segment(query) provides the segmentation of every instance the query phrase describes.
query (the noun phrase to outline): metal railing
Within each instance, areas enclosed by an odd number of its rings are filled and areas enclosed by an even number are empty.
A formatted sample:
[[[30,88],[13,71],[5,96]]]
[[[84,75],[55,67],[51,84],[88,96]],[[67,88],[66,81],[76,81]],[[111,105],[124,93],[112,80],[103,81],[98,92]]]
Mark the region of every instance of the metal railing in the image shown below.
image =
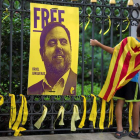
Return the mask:
[[[73,105],[76,104],[79,106],[80,117],[82,117],[83,110],[83,106],[82,97],[80,96],[71,97],[67,96],[32,96],[26,95],[27,90],[28,60],[29,56],[30,30],[29,26],[30,22],[30,10],[29,6],[30,2],[47,4],[56,5],[66,6],[79,7],[80,24],[81,22],[83,27],[80,27],[81,32],[80,41],[82,47],[81,53],[82,57],[81,66],[82,70],[81,91],[81,95],[84,95],[85,63],[85,43],[88,40],[85,40],[86,32],[84,28],[90,17],[90,23],[91,29],[88,28],[87,30],[91,30],[91,38],[96,38],[97,32],[102,28],[101,41],[102,43],[106,43],[106,41],[109,37],[110,47],[114,45],[113,39],[114,35],[114,30],[118,24],[120,25],[118,31],[119,37],[119,41],[123,40],[122,28],[128,24],[122,22],[128,17],[130,24],[128,31],[129,35],[131,35],[131,26],[136,26],[138,22],[138,18],[139,14],[138,9],[139,5],[136,3],[135,7],[131,6],[125,6],[127,5],[126,1],[122,0],[118,0],[116,4],[110,5],[108,0],[98,0],[97,3],[92,3],[88,0],[80,0],[76,1],[64,0],[0,0],[0,82],[3,87],[7,92],[2,91],[4,95],[5,100],[4,104],[0,108],[0,136],[13,135],[13,130],[9,130],[10,108],[10,98],[7,93],[11,93],[16,94],[17,114],[20,106],[21,100],[19,94],[24,94],[27,98],[29,114],[27,122],[25,126],[27,130],[21,133],[28,135],[37,134],[70,133],[70,128],[71,118],[73,111]],[[87,105],[86,120],[85,125],[82,129],[78,128],[75,132],[96,132],[100,131],[99,126],[100,112],[101,104],[101,100],[97,100],[98,112],[96,126],[94,130],[92,123],[88,120],[92,105],[93,98],[87,95]],[[55,130],[53,126],[55,118],[56,119],[59,108],[62,104],[65,109],[64,121],[65,125],[63,126],[59,126],[57,121]],[[46,105],[48,109],[48,113],[46,117],[39,130],[34,127],[34,124],[41,115],[43,110],[43,105]],[[95,56],[95,49],[96,48],[92,47],[91,56],[92,59],[91,64],[91,93],[93,93],[94,85],[93,87],[94,80]],[[100,82],[102,87],[105,79],[104,74],[104,53],[101,49],[101,69]],[[109,105],[107,104],[105,124],[105,128],[104,131],[114,131],[116,128],[115,120],[112,127],[108,128],[108,123]],[[128,128],[128,108],[126,103],[125,106],[123,116],[123,123],[124,127]],[[111,28],[107,36],[103,35],[104,31],[108,28],[108,21],[104,20],[110,15],[111,23]],[[3,17],[6,17],[7,13],[11,14],[6,19],[2,21]],[[133,17],[133,12],[137,13],[137,17]],[[76,122],[76,126],[79,126],[80,120]],[[8,7],[8,12],[3,12],[7,9]]]

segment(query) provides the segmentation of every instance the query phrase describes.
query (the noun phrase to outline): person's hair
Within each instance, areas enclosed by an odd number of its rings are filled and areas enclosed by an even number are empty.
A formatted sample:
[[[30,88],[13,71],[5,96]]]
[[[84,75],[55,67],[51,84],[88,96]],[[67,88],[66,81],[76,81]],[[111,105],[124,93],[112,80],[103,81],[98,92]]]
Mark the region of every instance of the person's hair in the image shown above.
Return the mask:
[[[70,33],[68,29],[62,24],[58,22],[52,22],[48,23],[43,29],[40,37],[40,47],[42,51],[43,48],[45,43],[45,39],[47,35],[53,28],[57,27],[61,27],[65,30],[67,34],[69,39],[70,45],[71,47],[71,42]]]
[[[140,22],[137,27],[137,37],[140,37]]]

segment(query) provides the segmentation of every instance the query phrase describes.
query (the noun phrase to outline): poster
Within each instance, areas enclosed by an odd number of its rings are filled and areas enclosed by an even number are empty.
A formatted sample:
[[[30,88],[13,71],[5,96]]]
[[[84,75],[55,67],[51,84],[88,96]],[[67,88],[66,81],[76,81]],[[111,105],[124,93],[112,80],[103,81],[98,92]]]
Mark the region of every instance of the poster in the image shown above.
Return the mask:
[[[78,59],[79,37],[79,9],[76,7],[72,7],[52,5],[34,3],[30,3],[30,16],[31,20],[30,27],[30,47],[29,62],[28,81],[28,85],[27,94],[30,95],[76,95],[77,72],[78,66]]]

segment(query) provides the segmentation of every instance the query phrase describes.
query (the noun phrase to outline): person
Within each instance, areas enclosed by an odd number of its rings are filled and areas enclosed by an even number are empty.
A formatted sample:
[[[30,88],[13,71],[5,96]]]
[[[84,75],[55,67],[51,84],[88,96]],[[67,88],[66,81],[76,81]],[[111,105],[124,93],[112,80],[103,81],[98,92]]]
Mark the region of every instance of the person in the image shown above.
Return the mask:
[[[44,61],[45,70],[46,68],[46,73],[45,78],[28,88],[27,94],[30,95],[75,95],[76,93],[76,86],[77,74],[73,72],[71,68],[72,50],[70,34],[69,30],[62,24],[58,22],[50,22],[44,27],[40,37],[40,52],[43,63]]]
[[[123,129],[122,122],[122,114],[123,106],[125,101],[128,102],[133,102],[133,108],[132,117],[133,125],[132,130],[129,135],[130,137],[135,138],[140,138],[139,127],[139,118],[140,100],[140,94],[138,86],[138,81],[139,73],[137,73],[131,80],[131,81],[126,84],[126,85],[116,91],[114,98],[118,99],[117,100],[117,103],[115,109],[115,113],[117,126],[117,130],[115,134],[116,139],[117,138],[120,138],[124,136],[128,135],[128,133],[127,131]],[[90,45],[93,46],[97,46],[110,53],[111,54],[113,54],[114,50],[114,48],[107,46],[101,43],[95,39],[90,39]],[[140,24],[138,24],[137,29],[137,37],[135,41],[136,41],[140,42]]]

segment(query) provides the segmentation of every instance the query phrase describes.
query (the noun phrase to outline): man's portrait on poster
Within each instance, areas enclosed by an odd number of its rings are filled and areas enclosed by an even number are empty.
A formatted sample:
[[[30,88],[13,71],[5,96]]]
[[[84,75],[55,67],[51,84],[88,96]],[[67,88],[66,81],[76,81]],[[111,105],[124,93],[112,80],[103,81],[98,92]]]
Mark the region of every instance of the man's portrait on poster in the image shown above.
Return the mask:
[[[70,33],[68,29],[61,23],[57,22],[50,22],[44,27],[40,36],[40,54],[46,70],[46,74],[44,78],[44,79],[33,85],[28,88],[28,95],[75,95],[76,93],[76,88],[77,74],[73,72],[71,68],[72,56],[72,50]]]

